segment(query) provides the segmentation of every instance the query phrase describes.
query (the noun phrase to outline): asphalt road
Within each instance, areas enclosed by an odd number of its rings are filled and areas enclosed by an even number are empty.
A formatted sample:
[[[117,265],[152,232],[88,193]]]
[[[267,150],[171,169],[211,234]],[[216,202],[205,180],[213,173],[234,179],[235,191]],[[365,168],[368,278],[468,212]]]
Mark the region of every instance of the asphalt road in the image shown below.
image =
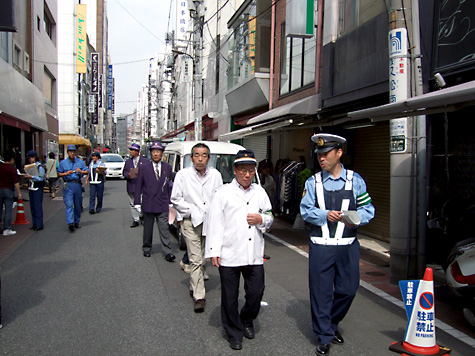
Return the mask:
[[[242,351],[232,351],[224,338],[220,320],[220,288],[218,271],[208,263],[207,300],[205,313],[194,314],[192,299],[189,295],[188,275],[181,271],[178,262],[182,255],[173,239],[177,260],[172,263],[165,261],[156,237],[152,258],[144,258],[141,251],[142,227],[130,229],[131,218],[124,181],[108,181],[104,198],[104,208],[100,214],[88,215],[88,189],[84,198],[84,213],[81,220],[82,228],[72,233],[67,230],[63,205],[45,224],[45,229],[34,234],[6,259],[2,266],[2,285],[3,327],[0,331],[0,355],[168,355],[314,355],[315,340],[312,334],[308,291],[307,258],[272,240],[266,242],[266,253],[272,257],[265,264],[266,278],[265,303],[255,324],[257,337],[253,340],[244,339]],[[334,356],[353,355],[395,355],[387,349],[391,342],[403,340],[407,321],[403,310],[361,287],[349,313],[340,326],[346,344],[333,346],[330,354]],[[454,356],[475,354],[475,350],[446,333],[437,331],[438,343],[452,347]]]

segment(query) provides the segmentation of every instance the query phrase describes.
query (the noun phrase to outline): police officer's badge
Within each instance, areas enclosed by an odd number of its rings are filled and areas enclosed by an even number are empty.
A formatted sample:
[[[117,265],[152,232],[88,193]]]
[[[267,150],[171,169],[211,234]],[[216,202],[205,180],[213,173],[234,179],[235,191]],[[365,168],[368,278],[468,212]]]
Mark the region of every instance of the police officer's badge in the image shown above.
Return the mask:
[[[323,138],[319,137],[317,142],[317,146],[321,147],[322,146],[326,143],[325,142]]]

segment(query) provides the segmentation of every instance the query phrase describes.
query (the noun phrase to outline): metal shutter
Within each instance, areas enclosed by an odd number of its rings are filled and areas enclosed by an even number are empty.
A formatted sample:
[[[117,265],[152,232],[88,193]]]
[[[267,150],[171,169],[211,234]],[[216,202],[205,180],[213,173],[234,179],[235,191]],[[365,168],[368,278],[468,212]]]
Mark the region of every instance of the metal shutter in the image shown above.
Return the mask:
[[[242,146],[253,151],[255,155],[255,157],[258,163],[263,160],[267,158],[268,136],[249,136],[242,139]]]
[[[368,192],[371,197],[376,212],[373,220],[367,225],[358,228],[358,232],[384,241],[389,242],[390,232],[390,164],[389,141],[389,125],[387,122],[374,127],[356,129],[355,131],[353,152],[348,152],[348,154],[353,155],[353,164],[354,170],[362,176],[366,183]]]

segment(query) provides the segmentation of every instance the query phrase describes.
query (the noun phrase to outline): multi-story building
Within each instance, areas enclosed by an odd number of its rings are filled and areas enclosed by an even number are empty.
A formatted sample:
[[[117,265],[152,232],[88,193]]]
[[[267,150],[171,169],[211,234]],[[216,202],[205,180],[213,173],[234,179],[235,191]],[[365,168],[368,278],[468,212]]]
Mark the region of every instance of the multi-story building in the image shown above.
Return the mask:
[[[348,140],[343,163],[361,174],[365,179],[378,214],[370,224],[361,228],[359,232],[391,244],[391,270],[395,280],[418,274],[427,262],[438,260],[433,251],[448,249],[428,242],[427,215],[442,215],[444,203],[456,199],[464,207],[474,196],[473,142],[465,121],[474,103],[475,43],[472,28],[462,24],[472,23],[473,12],[467,2],[450,6],[445,1],[425,2],[376,2],[371,0],[317,1],[311,2],[300,0],[273,2],[269,0],[203,1],[188,2],[191,34],[183,49],[175,46],[177,83],[172,96],[173,114],[170,118],[179,124],[166,137],[195,137],[193,120],[202,122],[202,136],[206,139],[235,140],[256,152],[258,159],[301,161],[305,159],[312,170],[319,169],[310,139],[312,133],[324,131],[344,136]],[[193,76],[189,82],[181,79],[186,59],[193,64]],[[295,195],[294,201],[283,213],[297,213],[299,197]]]
[[[59,115],[60,129],[60,143],[63,150],[70,144],[77,144],[80,154],[85,155],[90,151],[91,145],[96,149],[102,150],[109,142],[111,113],[108,109],[106,94],[108,69],[107,42],[107,21],[106,10],[103,0],[83,0],[81,1],[67,1],[59,3],[60,16],[58,41],[59,45],[59,78],[58,82],[60,109]]]
[[[58,59],[57,53],[58,35],[58,0],[34,0],[32,1],[2,1],[0,30],[0,151],[4,151],[15,147],[24,154],[29,150],[34,149],[42,157],[52,151],[58,153],[58,99],[57,95]]]

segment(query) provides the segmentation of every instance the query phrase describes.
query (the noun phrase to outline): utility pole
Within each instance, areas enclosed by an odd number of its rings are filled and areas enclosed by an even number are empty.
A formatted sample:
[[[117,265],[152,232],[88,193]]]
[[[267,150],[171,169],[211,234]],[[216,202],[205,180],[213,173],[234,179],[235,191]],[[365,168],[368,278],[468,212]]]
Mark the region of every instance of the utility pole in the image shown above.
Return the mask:
[[[412,277],[409,271],[414,271],[414,261],[416,241],[415,237],[414,218],[414,154],[415,146],[407,143],[413,143],[416,135],[412,119],[407,117],[390,120],[390,250],[391,281],[395,282]],[[406,10],[402,5],[408,3],[401,0],[392,0],[390,4],[389,43],[389,68],[390,102],[396,102],[407,99],[410,95],[410,87],[408,43],[408,32],[406,28]]]
[[[195,117],[194,121],[195,131],[195,140],[200,141],[202,140],[202,60],[203,38],[203,30],[204,18],[202,6],[204,2],[201,0],[193,0],[196,11],[191,12],[194,22],[194,38],[193,42],[195,51],[193,59],[194,65],[195,102]]]

